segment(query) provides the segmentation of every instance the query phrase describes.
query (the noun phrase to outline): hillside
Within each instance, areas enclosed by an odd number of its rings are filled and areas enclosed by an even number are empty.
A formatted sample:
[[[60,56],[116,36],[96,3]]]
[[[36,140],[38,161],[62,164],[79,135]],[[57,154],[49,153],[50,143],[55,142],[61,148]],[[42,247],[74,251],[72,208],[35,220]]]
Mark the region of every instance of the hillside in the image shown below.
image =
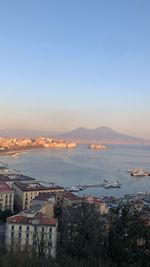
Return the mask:
[[[128,135],[120,133],[108,127],[99,127],[95,129],[90,129],[82,127],[70,131],[59,135],[57,135],[57,137],[70,140],[81,143],[100,143],[119,144],[143,144],[148,143],[148,141],[141,138]]]

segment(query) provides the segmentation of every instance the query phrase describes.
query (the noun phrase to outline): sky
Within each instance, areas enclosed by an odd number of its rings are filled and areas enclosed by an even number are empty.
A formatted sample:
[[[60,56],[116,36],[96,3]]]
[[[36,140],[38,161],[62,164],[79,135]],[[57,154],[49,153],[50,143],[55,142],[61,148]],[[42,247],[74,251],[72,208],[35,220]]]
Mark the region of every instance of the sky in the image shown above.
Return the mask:
[[[150,139],[150,24],[150,0],[44,0],[0,0],[0,129],[10,128],[23,129],[33,129],[61,131],[67,131],[79,127],[95,128],[101,126],[107,126],[123,133],[144,137]]]

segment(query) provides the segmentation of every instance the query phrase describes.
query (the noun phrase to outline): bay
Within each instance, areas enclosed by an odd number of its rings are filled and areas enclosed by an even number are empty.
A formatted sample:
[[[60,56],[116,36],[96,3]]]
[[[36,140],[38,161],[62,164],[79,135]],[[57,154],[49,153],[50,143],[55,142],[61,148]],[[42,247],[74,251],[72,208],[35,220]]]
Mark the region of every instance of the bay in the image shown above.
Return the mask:
[[[22,173],[33,177],[41,181],[53,182],[64,187],[73,186],[80,184],[97,184],[103,182],[103,180],[114,181],[118,180],[122,184],[121,188],[110,189],[98,188],[89,188],[79,193],[80,194],[92,194],[99,197],[102,196],[111,196],[120,197],[126,194],[146,191],[150,191],[150,176],[146,177],[132,177],[126,170],[140,167],[150,172],[150,146],[138,146],[116,145],[111,145],[110,149],[102,151],[89,149],[87,146],[79,146],[75,149],[43,149],[28,151],[26,153],[22,153],[17,159],[10,157],[1,157],[1,161],[7,162],[10,168],[14,168],[18,170]]]

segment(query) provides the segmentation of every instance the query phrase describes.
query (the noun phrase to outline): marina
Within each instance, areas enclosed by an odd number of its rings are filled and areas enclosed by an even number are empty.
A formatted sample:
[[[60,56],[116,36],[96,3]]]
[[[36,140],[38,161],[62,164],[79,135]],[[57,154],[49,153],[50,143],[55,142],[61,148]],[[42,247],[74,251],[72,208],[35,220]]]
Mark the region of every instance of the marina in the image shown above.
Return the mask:
[[[97,184],[86,184],[74,186],[68,187],[66,187],[66,191],[67,190],[71,192],[77,192],[82,191],[88,188],[97,188],[102,187],[106,189],[119,188],[121,188],[121,183],[120,183],[117,181],[109,181],[105,180],[101,183]]]

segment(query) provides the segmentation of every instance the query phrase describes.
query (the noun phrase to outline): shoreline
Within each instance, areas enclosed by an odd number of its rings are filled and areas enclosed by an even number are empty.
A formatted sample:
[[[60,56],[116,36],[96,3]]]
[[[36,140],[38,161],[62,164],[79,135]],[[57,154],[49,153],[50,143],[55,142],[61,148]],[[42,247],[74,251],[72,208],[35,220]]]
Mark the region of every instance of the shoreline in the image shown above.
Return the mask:
[[[26,149],[18,150],[10,151],[0,152],[0,158],[2,156],[3,157],[7,157],[11,156],[11,157],[15,155],[16,154],[20,154],[25,153],[29,151],[36,150],[40,150],[45,148],[28,148],[30,149]]]
[[[70,150],[73,148],[61,147],[53,147],[49,148],[45,147],[39,147],[35,148],[30,148],[24,149],[14,150],[10,151],[0,152],[0,157],[10,157],[8,156],[12,157],[16,154],[21,154],[29,151],[30,153],[30,151],[39,150],[61,150],[65,149]]]

